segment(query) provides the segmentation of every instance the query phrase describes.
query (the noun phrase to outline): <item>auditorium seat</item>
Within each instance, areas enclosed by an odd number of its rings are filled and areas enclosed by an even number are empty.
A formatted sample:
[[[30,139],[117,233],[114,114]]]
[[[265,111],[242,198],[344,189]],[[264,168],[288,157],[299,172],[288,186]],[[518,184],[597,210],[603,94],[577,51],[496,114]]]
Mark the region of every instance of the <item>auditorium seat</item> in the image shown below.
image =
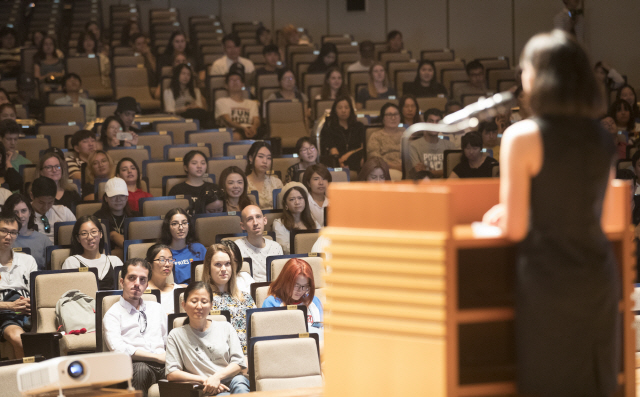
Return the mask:
[[[166,161],[150,160],[142,162],[142,175],[147,177],[149,181],[149,191],[152,196],[157,197],[162,195],[162,177],[166,175],[179,175],[184,174],[184,171],[182,159],[175,159],[172,161]]]
[[[133,147],[113,147],[108,149],[107,152],[113,161],[114,165],[118,163],[121,159],[127,157],[133,159],[139,167],[145,160],[151,160],[151,150],[150,146],[138,145]]]
[[[315,229],[311,230],[294,230],[290,232],[290,250],[291,254],[310,253],[314,244],[317,240],[319,236],[319,229]]]
[[[487,70],[487,87],[491,90],[500,91],[497,83],[501,80],[509,80],[515,82],[516,74],[515,70],[506,68],[502,69],[493,69]]]
[[[128,259],[135,258],[146,258],[146,254],[149,248],[157,242],[154,240],[138,240],[124,240],[124,262]]]
[[[89,92],[93,99],[98,99],[113,98],[113,90],[109,87],[105,87],[102,82],[102,75],[98,57],[84,56],[66,57],[66,69],[67,73],[76,73],[81,77],[83,89]]]
[[[387,103],[393,103],[397,105],[399,103],[398,99],[388,99],[384,98],[382,99],[370,99],[366,100],[365,105],[365,110],[368,111],[377,111],[379,112],[383,106]]]
[[[139,207],[143,217],[164,216],[169,210],[176,208],[188,209],[190,204],[190,199],[182,195],[177,196],[169,196],[153,197],[141,198],[139,201]]]
[[[35,164],[38,163],[40,156],[40,151],[48,149],[51,147],[51,139],[49,136],[41,135],[29,136],[27,135],[18,139],[17,146],[17,151],[24,152],[24,156]]]
[[[347,73],[348,82],[351,95],[354,97],[356,96],[357,92],[356,90],[358,85],[365,84],[365,85],[369,83],[369,72],[352,72]]]
[[[76,205],[76,209],[75,214],[77,219],[83,216],[88,215],[92,215],[99,210],[102,206],[102,202],[81,202]]]
[[[443,158],[443,169],[444,173],[443,177],[447,179],[452,172],[454,168],[460,163],[462,155],[462,150],[445,150]]]
[[[215,157],[208,159],[208,173],[215,175],[215,180],[220,182],[220,175],[223,170],[228,167],[232,166],[236,166],[243,170],[244,170],[247,164],[246,157],[236,156],[234,157]]]
[[[268,256],[266,259],[266,273],[267,281],[274,281],[278,276],[287,262],[293,258],[301,259],[307,262],[310,266],[313,272],[313,276],[316,289],[325,287],[324,278],[323,276],[325,272],[324,267],[324,258],[320,255],[316,253],[305,253],[303,254],[280,255],[272,256]]]
[[[309,132],[305,124],[305,117],[304,104],[299,102],[287,101],[269,101],[267,104],[267,119],[269,129],[271,136],[280,137],[282,141],[282,148],[294,148],[299,138],[309,136]]]
[[[403,84],[408,83],[414,82],[417,75],[417,70],[397,70],[394,75],[389,77],[394,82],[394,86],[396,90],[398,98],[402,97],[404,93],[403,90]]]
[[[145,68],[131,67],[116,67],[114,71],[115,94],[117,99],[128,96],[134,97],[143,111],[157,111],[161,109],[161,104],[159,100],[155,99],[151,96],[150,89],[148,82],[147,71]]]
[[[164,154],[164,160],[170,160],[178,158],[184,158],[188,152],[194,150],[201,151],[205,155],[205,159],[211,157],[212,147],[210,143],[186,143],[188,144],[183,144],[165,145],[163,150]]]
[[[339,182],[350,182],[350,173],[349,168],[345,167],[346,168],[328,168],[329,171],[332,177],[332,183]]]
[[[239,140],[241,141],[226,142],[223,144],[223,148],[224,156],[227,157],[243,156],[247,156],[248,150],[256,141],[252,140]]]
[[[221,243],[224,241],[235,241],[243,238],[247,236],[246,232],[241,233],[221,234],[216,234],[216,244]],[[276,237],[275,236],[275,232],[269,232],[265,230],[262,235],[266,240],[270,240],[275,241]]]
[[[421,60],[429,60],[434,62],[437,61],[451,61],[455,60],[455,51],[447,48],[440,50],[425,50],[421,51]]]
[[[61,149],[66,148],[65,141],[65,136],[70,136],[82,128],[79,124],[64,122],[59,124],[40,124],[36,127],[37,135],[44,135],[50,137],[50,141],[51,147],[56,147]]]
[[[64,105],[46,106],[44,110],[44,123],[49,124],[65,123],[68,125],[73,122],[80,127],[84,126],[86,118],[85,117],[85,110],[84,105],[79,105]]]
[[[173,133],[166,131],[160,131],[158,132],[150,132],[142,133],[138,134],[138,144],[144,146],[149,146],[151,153],[151,159],[156,160],[164,160],[164,147],[168,145],[173,145]],[[136,164],[141,168],[143,163]]]
[[[224,153],[223,148],[224,143],[233,141],[232,129],[220,128],[222,129],[217,129],[193,131],[187,131],[185,135],[186,143],[194,144],[195,143],[207,143],[211,144],[211,157],[222,157]]]
[[[106,103],[98,103],[97,106],[97,117],[99,118],[103,118],[103,119],[114,115],[115,111],[117,108],[117,103],[115,102],[110,102]]]
[[[247,346],[253,337],[257,337],[294,334],[308,332],[307,315],[308,308],[303,304],[295,306],[295,305],[276,307],[247,309],[246,316]]]
[[[262,210],[263,214],[264,217],[267,218],[267,225],[266,225],[264,230],[269,231],[269,232],[273,231],[273,222],[277,219],[281,219],[283,215],[283,210],[281,209],[271,209],[269,210]]]
[[[435,108],[440,110],[444,112],[445,106],[447,102],[447,97],[418,97],[417,100],[420,109],[423,112],[431,108]]]
[[[199,130],[199,120],[188,119],[181,121],[158,121],[153,123],[152,127],[154,131],[171,131],[173,134],[173,144],[185,144],[185,135],[187,131]]]
[[[125,240],[135,240],[156,239],[160,238],[163,221],[162,217],[158,216],[152,217],[133,217],[125,219],[124,228],[124,236]]]
[[[195,215],[193,218],[195,226],[196,240],[198,241],[206,247],[208,247],[216,242],[216,234],[229,234],[242,233],[243,231],[240,225],[240,213],[233,212],[235,213],[222,213],[200,214]]]

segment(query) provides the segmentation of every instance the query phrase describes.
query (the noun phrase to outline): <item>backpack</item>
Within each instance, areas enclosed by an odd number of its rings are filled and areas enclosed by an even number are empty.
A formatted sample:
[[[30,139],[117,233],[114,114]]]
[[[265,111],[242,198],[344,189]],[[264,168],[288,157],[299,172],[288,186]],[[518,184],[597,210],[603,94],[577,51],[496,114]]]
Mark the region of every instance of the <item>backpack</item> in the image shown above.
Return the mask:
[[[68,333],[73,330],[77,330],[84,328],[89,332],[95,332],[95,299],[90,297],[76,289],[65,292],[57,302],[55,311],[58,325],[62,326],[62,330]]]

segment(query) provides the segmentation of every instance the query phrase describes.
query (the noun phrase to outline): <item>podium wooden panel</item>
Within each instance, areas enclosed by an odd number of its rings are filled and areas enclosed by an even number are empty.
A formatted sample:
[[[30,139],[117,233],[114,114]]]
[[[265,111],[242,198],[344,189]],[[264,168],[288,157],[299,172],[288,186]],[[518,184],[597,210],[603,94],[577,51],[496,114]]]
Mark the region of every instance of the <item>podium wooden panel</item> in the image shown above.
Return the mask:
[[[374,184],[370,183],[332,184],[329,192],[332,204],[329,214],[329,226],[321,233],[332,241],[328,248],[325,332],[324,371],[326,378],[325,397],[386,395],[419,396],[490,396],[515,394],[515,340],[513,325],[515,245],[503,237],[485,238],[474,237],[469,223],[481,220],[483,214],[498,201],[499,180],[478,179],[421,183]],[[605,232],[614,245],[623,281],[623,294],[620,305],[624,320],[623,367],[619,377],[620,395],[635,396],[635,335],[632,327],[631,296],[634,274],[629,185],[620,181],[612,181],[612,194],[605,204],[604,218]]]

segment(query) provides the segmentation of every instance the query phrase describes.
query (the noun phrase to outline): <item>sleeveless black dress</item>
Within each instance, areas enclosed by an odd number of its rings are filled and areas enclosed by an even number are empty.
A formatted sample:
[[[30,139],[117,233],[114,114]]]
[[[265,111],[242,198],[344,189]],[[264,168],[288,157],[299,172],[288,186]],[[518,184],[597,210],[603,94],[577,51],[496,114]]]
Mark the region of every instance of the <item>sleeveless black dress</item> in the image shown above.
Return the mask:
[[[602,207],[610,169],[614,158],[615,148],[607,132],[601,129],[597,121],[585,118],[558,116],[548,116],[535,120],[541,132],[544,153],[541,171],[531,181],[530,225],[528,234],[520,247],[516,276],[516,320],[517,370],[518,391],[523,394],[539,396],[605,396],[616,390],[621,348],[620,317],[617,306],[621,298],[619,274],[611,246],[600,226]]]

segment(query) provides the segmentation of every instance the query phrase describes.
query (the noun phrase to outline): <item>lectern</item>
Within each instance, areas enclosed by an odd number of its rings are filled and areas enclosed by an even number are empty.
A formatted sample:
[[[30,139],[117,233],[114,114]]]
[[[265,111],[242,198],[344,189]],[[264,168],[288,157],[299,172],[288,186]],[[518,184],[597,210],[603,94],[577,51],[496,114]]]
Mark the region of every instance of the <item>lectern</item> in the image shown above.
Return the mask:
[[[364,183],[332,184],[330,188],[331,205],[329,225],[322,234],[332,241],[328,248],[324,364],[326,397],[351,396],[494,396],[515,394],[514,273],[517,246],[503,237],[477,237],[470,226],[498,201],[499,180],[480,179],[432,182],[385,184]],[[623,360],[619,377],[620,395],[633,396],[635,387],[634,361],[635,335],[632,327],[631,296],[634,273],[629,184],[615,180],[605,206],[604,229],[615,250],[623,282],[623,294],[620,298],[620,311],[623,318]]]

